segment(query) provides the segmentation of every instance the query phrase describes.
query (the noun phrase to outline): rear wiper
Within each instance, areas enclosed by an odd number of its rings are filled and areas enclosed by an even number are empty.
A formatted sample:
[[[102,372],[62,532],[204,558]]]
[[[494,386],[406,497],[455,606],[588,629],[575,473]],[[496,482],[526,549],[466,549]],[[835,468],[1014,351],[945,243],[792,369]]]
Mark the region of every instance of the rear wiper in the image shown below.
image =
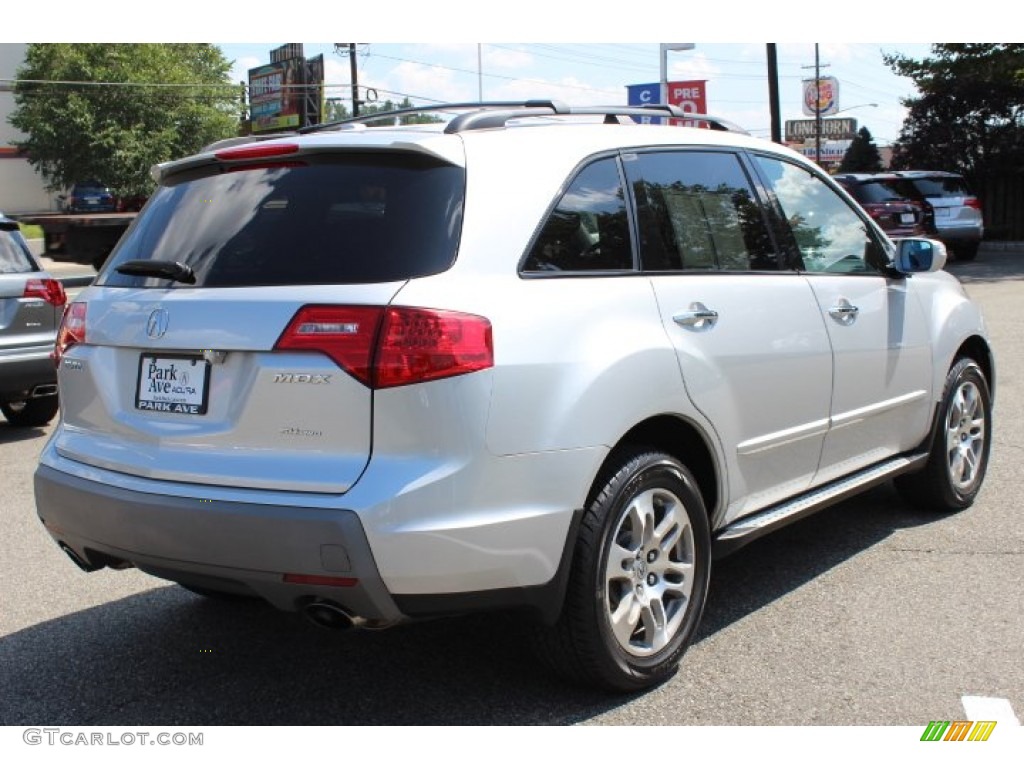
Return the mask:
[[[177,262],[158,260],[130,260],[116,267],[117,272],[127,275],[164,278],[188,284],[195,284],[196,280],[195,274],[191,267],[181,262]]]

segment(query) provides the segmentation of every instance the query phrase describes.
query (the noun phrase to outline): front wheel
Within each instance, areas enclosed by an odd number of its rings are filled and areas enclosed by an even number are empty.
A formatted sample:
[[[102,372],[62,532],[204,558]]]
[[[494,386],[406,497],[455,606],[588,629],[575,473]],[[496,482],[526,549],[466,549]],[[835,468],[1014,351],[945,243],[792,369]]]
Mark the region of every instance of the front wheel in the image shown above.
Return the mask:
[[[942,402],[936,417],[939,421],[928,461],[923,470],[896,478],[896,488],[906,500],[918,507],[942,511],[957,511],[971,506],[980,490],[987,468],[992,434],[991,395],[984,374],[975,361],[969,358],[960,358],[947,374]]]
[[[706,598],[710,571],[710,534],[706,509],[692,474],[673,457],[653,450],[633,449],[614,455],[581,524],[565,604],[555,627],[539,629],[538,646],[542,656],[555,670],[579,681],[619,691],[633,691],[652,686],[672,677],[697,628]]]

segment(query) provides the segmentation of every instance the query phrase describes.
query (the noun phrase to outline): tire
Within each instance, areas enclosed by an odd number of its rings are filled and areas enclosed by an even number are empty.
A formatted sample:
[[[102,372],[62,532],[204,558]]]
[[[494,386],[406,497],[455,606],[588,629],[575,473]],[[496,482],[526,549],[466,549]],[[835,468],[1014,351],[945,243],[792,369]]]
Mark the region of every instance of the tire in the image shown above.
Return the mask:
[[[918,472],[897,477],[895,481],[897,489],[906,501],[922,509],[947,512],[962,510],[972,505],[982,485],[987,468],[992,438],[991,395],[984,374],[975,361],[969,358],[960,358],[948,373],[934,431],[933,443],[927,464]]]
[[[959,243],[954,245],[953,250],[953,254],[956,261],[975,261],[981,243],[973,242],[970,243]]]
[[[28,400],[0,403],[0,410],[12,426],[19,427],[32,427],[43,426],[50,422],[57,413],[59,406],[58,396],[53,395]]]
[[[583,683],[621,692],[635,691],[657,685],[673,675],[695,632],[706,600],[710,570],[710,535],[707,513],[695,479],[674,457],[649,449],[630,449],[613,454],[580,523],[563,611],[554,627],[539,627],[534,641],[539,657],[558,673]]]

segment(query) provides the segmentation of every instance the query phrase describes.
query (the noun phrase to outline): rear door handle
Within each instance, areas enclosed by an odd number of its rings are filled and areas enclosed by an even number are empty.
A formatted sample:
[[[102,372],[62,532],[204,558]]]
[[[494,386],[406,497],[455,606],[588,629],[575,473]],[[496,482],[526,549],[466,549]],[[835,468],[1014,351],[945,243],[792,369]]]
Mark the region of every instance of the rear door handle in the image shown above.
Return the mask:
[[[690,327],[699,330],[708,329],[716,324],[719,316],[717,312],[708,308],[700,302],[691,303],[689,310],[673,315],[673,321],[679,325],[685,327]]]

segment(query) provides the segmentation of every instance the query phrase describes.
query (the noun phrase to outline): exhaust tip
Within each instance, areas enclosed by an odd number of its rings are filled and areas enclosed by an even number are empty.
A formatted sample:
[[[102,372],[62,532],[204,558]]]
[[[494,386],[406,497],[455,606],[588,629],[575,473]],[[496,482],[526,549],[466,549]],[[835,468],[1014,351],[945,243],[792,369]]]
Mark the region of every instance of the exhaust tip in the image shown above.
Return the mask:
[[[74,563],[82,570],[86,572],[93,572],[103,568],[105,564],[94,565],[76,553],[70,546],[63,542],[59,542],[60,549],[65,552]]]
[[[30,398],[36,398],[54,395],[58,394],[58,388],[56,384],[46,384],[42,385],[38,385],[34,387],[30,394]]]
[[[319,627],[338,630],[350,629],[358,623],[357,619],[340,606],[330,602],[318,600],[308,604],[303,609],[304,616]]]

